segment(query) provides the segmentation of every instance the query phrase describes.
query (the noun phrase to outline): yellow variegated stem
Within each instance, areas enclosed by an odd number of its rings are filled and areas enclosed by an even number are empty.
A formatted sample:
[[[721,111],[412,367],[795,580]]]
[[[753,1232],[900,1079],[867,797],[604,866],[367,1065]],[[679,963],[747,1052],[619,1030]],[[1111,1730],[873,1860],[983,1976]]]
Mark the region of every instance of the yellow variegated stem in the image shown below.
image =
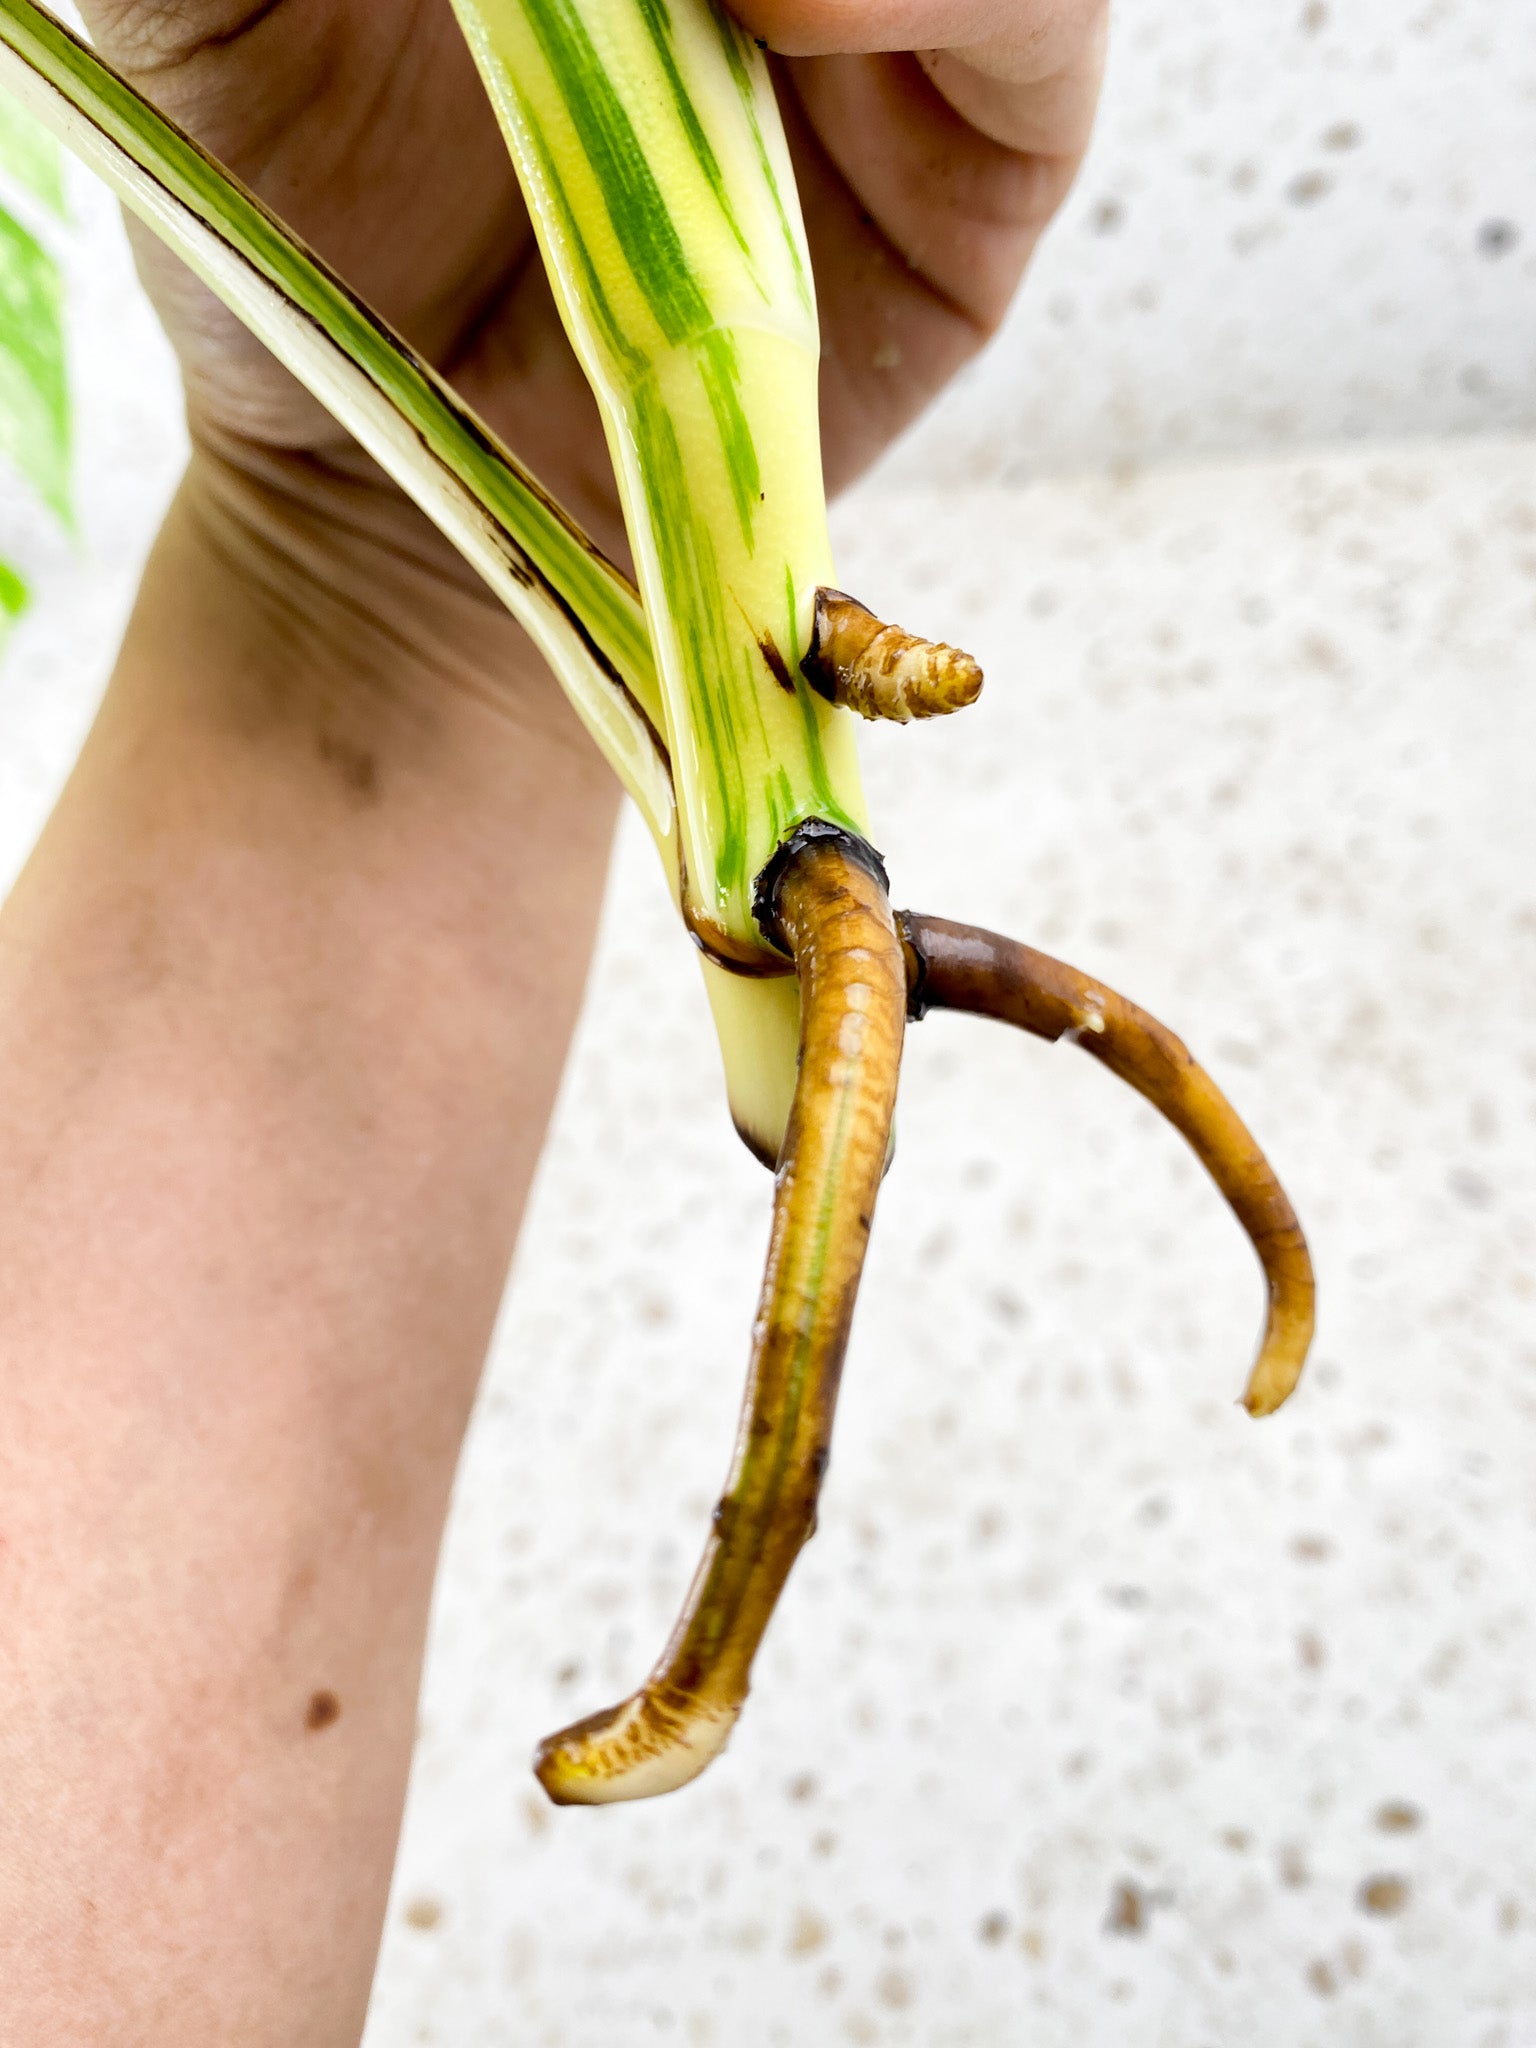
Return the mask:
[[[799,1030],[799,986],[793,974],[777,978],[746,977],[701,954],[705,987],[725,1061],[730,1111],[738,1135],[757,1159],[771,1170],[777,1165],[794,1095]]]
[[[1315,1318],[1315,1281],[1308,1247],[1295,1211],[1261,1149],[1215,1084],[1172,1031],[1113,991],[1057,960],[980,928],[904,913],[900,919],[914,1017],[933,1007],[991,1016],[1050,1041],[1070,1038],[1154,1105],[1191,1145],[1246,1231],[1264,1269],[1268,1295],[1265,1331],[1243,1398],[1249,1412],[1259,1417],[1277,1410],[1295,1388],[1310,1348]]]
[[[751,906],[755,879],[788,834],[810,816],[861,832],[864,814],[848,714],[826,704],[800,678],[817,588],[832,580],[820,461],[817,391],[818,333],[798,201],[771,85],[761,55],[711,0],[454,0],[512,150],[566,325],[602,407],[660,671],[685,858],[685,898],[695,932],[718,950],[763,951]]]
[[[796,963],[802,999],[800,1074],[777,1181],[771,1237],[736,1456],[685,1609],[655,1671],[632,1698],[557,1734],[541,1745],[536,1768],[557,1804],[598,1804],[664,1794],[696,1777],[725,1745],[746,1697],[751,1665],[790,1570],[815,1523],[817,1501],[827,1462],[840,1371],[886,1155],[902,1050],[906,989],[902,953],[877,861],[840,834],[816,837],[814,828],[790,841],[770,890],[771,920]]]
[[[252,195],[33,0],[0,0],[0,80],[192,268],[432,517],[530,633],[649,826],[675,889],[680,877],[672,780],[649,636],[634,589],[552,499],[416,356]]]

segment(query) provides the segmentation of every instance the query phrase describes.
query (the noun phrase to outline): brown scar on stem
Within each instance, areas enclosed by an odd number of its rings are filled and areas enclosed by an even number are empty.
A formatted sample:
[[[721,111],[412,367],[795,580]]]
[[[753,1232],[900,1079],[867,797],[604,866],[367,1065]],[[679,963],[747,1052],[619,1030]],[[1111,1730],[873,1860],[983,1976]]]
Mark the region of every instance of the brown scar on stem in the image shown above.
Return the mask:
[[[664,1794],[692,1780],[723,1750],[746,1697],[752,1662],[796,1558],[812,1532],[827,1459],[840,1372],[889,1141],[906,1015],[906,973],[879,859],[851,835],[813,820],[793,835],[766,872],[759,898],[767,934],[793,958],[802,994],[799,1077],[775,1186],[771,1234],[735,1457],[680,1618],[651,1676],[631,1698],[548,1737],[535,1755],[536,1774],[556,1804],[597,1804]]]
[[[884,621],[843,592],[824,587],[817,591],[812,640],[800,668],[809,685],[831,703],[845,706],[867,719],[906,722],[951,714],[976,702],[983,685],[982,669],[970,655],[943,643],[930,642]]]
[[[765,632],[758,640],[759,650],[766,667],[780,687],[791,695],[795,695],[795,682],[788,666],[771,633]]]
[[[686,866],[680,856],[678,894],[683,922],[693,944],[712,963],[727,972],[748,979],[784,978],[794,973],[794,964],[784,953],[761,936],[751,940],[742,940],[697,910],[691,902]]]
[[[991,1016],[1049,1041],[1072,1040],[1150,1102],[1189,1143],[1246,1231],[1262,1265],[1268,1289],[1267,1324],[1242,1402],[1255,1417],[1273,1413],[1293,1392],[1310,1348],[1315,1322],[1315,1278],[1305,1237],[1289,1199],[1254,1138],[1215,1084],[1171,1030],[1112,990],[1055,959],[985,930],[904,912],[898,917],[909,981],[909,1016],[919,1018],[931,1007]]]

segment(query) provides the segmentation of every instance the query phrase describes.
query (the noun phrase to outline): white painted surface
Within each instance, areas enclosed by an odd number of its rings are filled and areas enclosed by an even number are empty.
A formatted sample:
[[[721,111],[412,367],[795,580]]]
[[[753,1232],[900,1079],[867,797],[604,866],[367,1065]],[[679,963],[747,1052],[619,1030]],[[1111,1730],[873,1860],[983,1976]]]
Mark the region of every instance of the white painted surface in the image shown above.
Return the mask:
[[[892,483],[1011,481],[1090,464],[1156,461],[1349,439],[1536,426],[1536,0],[1118,0],[1106,94],[1090,158],[1000,341],[889,462]]]
[[[1232,1407],[1258,1314],[1257,1281],[1234,1227],[1174,1139],[1085,1060],[943,1018],[913,1037],[898,1165],[885,1191],[821,1534],[795,1577],[732,1753],[696,1790],[652,1809],[552,1815],[525,1772],[538,1733],[632,1684],[662,1640],[726,1461],[766,1220],[767,1184],[728,1134],[698,989],[636,832],[622,845],[603,955],[463,1474],[438,1607],[416,1783],[368,2048],[876,2043],[928,2048],[1532,2048],[1536,2035],[1532,1564],[1536,1564],[1536,807],[1536,443],[1510,438],[953,493],[937,428],[840,516],[846,580],[903,619],[975,646],[994,676],[982,708],[942,729],[871,736],[872,795],[901,893],[924,908],[992,921],[1089,966],[1164,1014],[1203,1051],[1276,1153],[1316,1240],[1325,1301],[1318,1363],[1291,1412],[1257,1427]],[[1482,218],[1519,215],[1501,176],[1529,149],[1528,0],[1432,9],[1391,37],[1397,71],[1333,65],[1381,97],[1316,91],[1327,35],[1268,78],[1232,31],[1203,63],[1169,57],[1169,37],[1213,40],[1231,10],[1149,6],[1125,23],[1122,61],[1161,66],[1117,144],[1140,181],[1087,181],[1078,209],[1123,197],[1118,234],[1064,225],[1050,262],[1079,269],[1080,318],[1047,350],[1052,273],[985,374],[1015,378],[1002,473],[1169,450],[1180,410],[1196,444],[1530,421],[1531,256],[1536,226],[1499,260],[1466,254]],[[84,726],[181,446],[170,373],[103,207],[74,251],[87,488],[78,553],[42,534],[14,494],[0,501],[0,541],[37,570],[42,601],[0,670],[0,876],[19,862]],[[1196,234],[1200,106],[1184,72],[1258,96],[1295,139],[1294,159],[1264,147],[1266,190],[1307,172],[1326,122],[1362,122],[1336,190],[1242,260]],[[1443,248],[1442,270],[1399,263],[1398,370],[1344,416],[1371,273],[1341,225],[1374,176],[1415,184],[1395,220]],[[1449,350],[1447,324],[1501,349],[1497,406],[1414,370]],[[1451,119],[1489,139],[1463,199],[1436,212]],[[1395,1874],[1409,1886],[1400,1915],[1364,1912],[1361,1884]],[[1373,173],[1364,107],[1393,108],[1392,163]],[[1392,10],[1362,5],[1334,18],[1385,49]],[[1139,1934],[1108,1927],[1122,1884],[1146,1902]],[[1155,270],[1165,295],[1138,326],[1126,297]],[[954,408],[978,463],[979,379]],[[1478,23],[1499,42],[1480,66],[1455,54]],[[1268,410],[1242,411],[1262,343]],[[1420,1824],[1389,1834],[1374,1817],[1395,1800]],[[1222,308],[1247,338],[1225,351],[1209,328]]]
[[[535,1736],[632,1685],[664,1638],[726,1461],[766,1220],[767,1184],[728,1137],[691,970],[636,832],[624,844],[599,971],[466,1464],[441,1592],[418,1775],[369,2048],[823,2042],[1185,2048],[1513,2048],[1536,2033],[1532,1567],[1536,1564],[1536,807],[1536,490],[1532,446],[1512,443],[850,506],[844,554],[859,589],[966,634],[996,674],[985,707],[941,730],[878,735],[871,793],[903,897],[1031,936],[1147,1001],[1202,1049],[1276,1154],[1315,1240],[1325,1304],[1317,1363],[1291,1411],[1255,1426],[1233,1406],[1258,1315],[1258,1280],[1233,1225],[1175,1139],[1085,1060],[956,1019],[930,1019],[911,1043],[900,1156],[883,1198],[820,1535],[792,1582],[732,1751],[697,1788],[657,1808],[552,1815],[525,1773]],[[1383,1875],[1407,1881],[1401,1915],[1365,1912],[1360,1887]],[[1109,1931],[1118,1886],[1147,1898],[1141,1934]],[[1375,1820],[1394,1801],[1421,1817],[1399,1834]]]

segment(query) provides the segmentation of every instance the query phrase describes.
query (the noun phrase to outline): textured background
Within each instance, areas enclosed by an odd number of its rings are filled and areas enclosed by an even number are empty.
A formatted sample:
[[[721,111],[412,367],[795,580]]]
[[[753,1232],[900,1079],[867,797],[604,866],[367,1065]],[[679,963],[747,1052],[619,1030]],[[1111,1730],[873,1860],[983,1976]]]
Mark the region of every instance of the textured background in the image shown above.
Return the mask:
[[[934,412],[893,465],[903,484],[1026,480],[1047,469],[1266,450],[1276,445],[1536,426],[1536,3],[1520,0],[1119,0],[1101,120],[1090,159],[998,349]]]
[[[921,906],[998,923],[1085,964],[1164,1014],[1203,1052],[1272,1148],[1314,1235],[1325,1295],[1318,1359],[1292,1409],[1260,1428],[1233,1407],[1258,1315],[1258,1281],[1233,1225],[1175,1139],[1086,1060],[943,1018],[913,1036],[898,1166],[885,1190],[820,1536],[798,1571],[730,1757],[694,1790],[657,1808],[554,1815],[525,1773],[535,1736],[633,1683],[659,1644],[687,1577],[728,1450],[765,1227],[768,1183],[729,1136],[698,988],[637,830],[621,840],[600,963],[468,1452],[438,1602],[416,1780],[368,2048],[616,2048],[854,2042],[916,2048],[1536,2048],[1536,1646],[1528,1593],[1536,1560],[1536,463],[1536,130],[1533,5],[1126,6],[1096,157],[1003,344],[838,519],[845,580],[899,617],[974,645],[994,677],[982,707],[942,730],[871,735],[871,793],[901,894]],[[42,599],[0,670],[0,878],[21,860],[91,711],[153,522],[182,457],[173,382],[104,203],[82,184],[72,242],[85,488],[79,546],[52,539],[16,493],[0,497],[0,544],[33,564]]]

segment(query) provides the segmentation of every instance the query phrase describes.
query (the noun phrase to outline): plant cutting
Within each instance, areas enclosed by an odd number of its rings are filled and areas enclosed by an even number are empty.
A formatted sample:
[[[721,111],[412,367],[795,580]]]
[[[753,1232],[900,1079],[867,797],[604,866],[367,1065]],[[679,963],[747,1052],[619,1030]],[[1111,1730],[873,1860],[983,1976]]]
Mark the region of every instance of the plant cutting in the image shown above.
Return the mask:
[[[683,1616],[652,1677],[627,1701],[548,1740],[538,1774],[556,1800],[595,1802],[672,1790],[716,1756],[741,1710],[756,1649],[817,1509],[841,1362],[890,1136],[905,1022],[935,1007],[991,1015],[1047,1038],[1071,1037],[1153,1101],[1194,1146],[1255,1242],[1270,1290],[1265,1335],[1244,1397],[1252,1413],[1270,1413],[1296,1384],[1312,1329],[1312,1276],[1300,1228],[1262,1153],[1178,1040],[1098,983],[990,934],[893,909],[857,778],[854,714],[917,717],[963,708],[980,686],[974,663],[878,622],[834,589],[816,434],[816,320],[808,260],[771,81],[760,55],[727,17],[697,3],[463,0],[458,10],[509,143],[562,314],[602,410],[637,571],[633,586],[430,372],[262,207],[31,0],[0,0],[5,82],[210,284],[442,527],[531,633],[647,823],[705,972],[738,1129],[776,1174],[772,1232],[737,1452]]]

